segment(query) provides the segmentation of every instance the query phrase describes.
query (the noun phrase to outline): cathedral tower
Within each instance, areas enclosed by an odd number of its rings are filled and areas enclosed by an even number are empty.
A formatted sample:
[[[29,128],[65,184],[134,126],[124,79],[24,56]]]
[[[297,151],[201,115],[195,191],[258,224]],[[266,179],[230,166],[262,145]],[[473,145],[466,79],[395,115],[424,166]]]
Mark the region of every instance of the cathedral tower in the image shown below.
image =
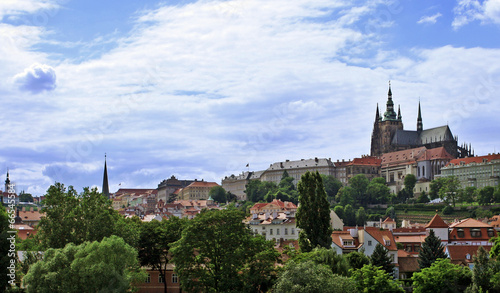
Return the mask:
[[[104,172],[103,177],[102,192],[103,196],[104,196],[109,199],[110,197],[109,189],[108,178],[107,171],[106,154],[105,156]]]

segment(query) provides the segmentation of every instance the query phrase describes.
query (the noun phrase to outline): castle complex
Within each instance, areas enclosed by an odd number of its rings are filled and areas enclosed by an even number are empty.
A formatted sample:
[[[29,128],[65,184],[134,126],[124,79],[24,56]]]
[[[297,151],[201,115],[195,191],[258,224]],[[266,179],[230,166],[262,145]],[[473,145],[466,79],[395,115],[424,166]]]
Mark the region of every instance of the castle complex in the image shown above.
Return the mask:
[[[427,129],[424,130],[421,111],[420,102],[418,108],[418,114],[416,131],[408,130],[404,130],[400,108],[398,106],[398,113],[395,112],[390,83],[389,82],[388,99],[386,105],[386,110],[383,116],[380,115],[378,104],[377,105],[375,119],[371,141],[371,156],[379,157],[383,154],[403,150],[421,147],[424,146],[429,149],[444,147],[449,154],[456,158],[461,158],[473,156],[470,145],[466,145],[458,146],[458,138],[453,136],[451,131],[448,125]]]

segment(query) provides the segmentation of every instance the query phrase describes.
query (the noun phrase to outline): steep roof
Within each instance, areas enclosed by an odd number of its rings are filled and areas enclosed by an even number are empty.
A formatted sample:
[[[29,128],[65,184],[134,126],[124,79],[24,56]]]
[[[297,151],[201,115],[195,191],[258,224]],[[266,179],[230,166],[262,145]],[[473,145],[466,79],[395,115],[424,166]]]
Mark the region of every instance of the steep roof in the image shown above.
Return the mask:
[[[397,247],[396,242],[392,233],[390,230],[383,230],[379,228],[373,227],[366,227],[365,229],[366,233],[368,233],[387,249],[390,251],[397,251]],[[390,245],[385,245],[385,239],[386,239],[390,241]]]
[[[472,257],[476,255],[479,248],[479,246],[475,245],[449,245],[445,247],[447,252],[449,256],[452,263],[461,263],[465,262],[468,263],[473,262],[473,261]],[[484,249],[488,252],[490,251],[491,247],[492,246],[483,246]],[[469,255],[469,259],[467,259],[467,255]]]
[[[416,146],[429,143],[441,141],[451,141],[454,139],[450,129],[447,125],[443,126],[427,129],[420,132],[416,131],[406,130],[401,129],[397,130],[392,140],[392,144],[399,145],[403,145]]]
[[[432,219],[425,227],[426,229],[429,228],[449,228],[449,227],[442,219],[438,214],[435,214],[435,215]]]

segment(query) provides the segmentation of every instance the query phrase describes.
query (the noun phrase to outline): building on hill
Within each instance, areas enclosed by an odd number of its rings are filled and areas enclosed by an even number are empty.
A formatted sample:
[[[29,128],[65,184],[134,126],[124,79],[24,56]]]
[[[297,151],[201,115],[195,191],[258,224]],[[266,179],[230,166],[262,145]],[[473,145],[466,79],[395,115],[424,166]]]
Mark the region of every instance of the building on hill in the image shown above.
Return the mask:
[[[355,158],[351,161],[346,164],[346,172],[347,182],[353,177],[359,174],[365,175],[370,181],[374,178],[380,177],[380,171],[382,159],[376,157],[368,156],[363,156],[360,158]]]
[[[426,231],[426,236],[428,236],[430,232],[430,230],[433,230],[436,236],[440,238],[442,243],[445,245],[448,243],[449,237],[449,225],[444,222],[440,216],[436,213],[434,217],[431,220],[425,227]]]
[[[380,115],[378,104],[377,105],[374,124],[371,141],[371,156],[380,156],[385,153],[421,147],[424,146],[428,149],[440,147],[444,147],[448,153],[455,157],[466,157],[472,155],[471,147],[466,145],[458,146],[458,138],[453,136],[451,130],[447,125],[428,129],[424,129],[420,101],[418,107],[418,114],[416,126],[416,130],[404,130],[400,107],[398,107],[398,113],[395,112],[394,103],[392,97],[392,92],[390,82],[389,84],[388,99],[386,105],[386,110],[383,116]]]
[[[331,159],[319,158],[315,158],[313,159],[305,159],[297,160],[293,161],[287,160],[283,162],[278,162],[271,164],[269,168],[262,172],[260,179],[262,181],[269,181],[274,183],[279,184],[283,175],[284,171],[287,171],[288,175],[294,178],[293,184],[297,185],[303,175],[307,172],[319,172],[319,174],[330,175],[335,176],[335,168],[334,164]]]
[[[178,197],[179,200],[208,200],[209,196],[210,189],[214,187],[219,186],[216,182],[207,182],[202,180],[200,181],[196,180],[190,184],[186,187],[179,190]]]
[[[251,179],[255,172],[243,172],[236,176],[233,174],[224,178],[221,183],[222,187],[228,192],[232,193],[236,196],[238,200],[246,200],[246,196],[245,189],[246,191],[246,186]]]
[[[345,161],[343,158],[342,161],[338,160],[334,163],[335,167],[335,176],[343,185],[347,185],[348,184],[347,167],[350,162],[351,164],[351,160]]]
[[[404,188],[404,179],[407,174],[412,174],[418,179],[414,189],[415,194],[418,195],[424,191],[428,193],[430,189],[430,182],[441,173],[441,169],[449,162],[453,159],[452,155],[448,153],[444,147],[430,149],[423,146],[416,148],[387,153],[384,153],[381,157],[381,176],[385,178],[391,192],[396,193]]]
[[[470,186],[481,188],[488,186],[497,186],[500,181],[500,153],[496,154],[489,154],[485,156],[462,158],[452,160],[445,166],[441,169],[442,171],[441,177],[452,176],[456,176],[460,182],[463,188]]]
[[[169,202],[169,199],[172,194],[177,190],[184,188],[188,186],[192,183],[196,181],[194,180],[181,180],[177,179],[173,174],[171,178],[164,180],[158,184],[157,191],[157,199],[160,200],[160,199],[164,201],[165,202]]]
[[[498,236],[497,232],[492,225],[470,218],[456,222],[452,223],[449,227],[450,228],[449,235],[449,245],[463,245],[482,246],[484,247],[493,245],[493,243],[488,241],[492,238]]]
[[[279,199],[274,199],[272,202],[268,203],[258,203],[254,204],[254,206],[250,208],[250,213],[253,214],[262,213],[283,212],[288,212],[289,214],[293,214],[297,211],[297,207],[294,203],[286,201],[284,202]]]

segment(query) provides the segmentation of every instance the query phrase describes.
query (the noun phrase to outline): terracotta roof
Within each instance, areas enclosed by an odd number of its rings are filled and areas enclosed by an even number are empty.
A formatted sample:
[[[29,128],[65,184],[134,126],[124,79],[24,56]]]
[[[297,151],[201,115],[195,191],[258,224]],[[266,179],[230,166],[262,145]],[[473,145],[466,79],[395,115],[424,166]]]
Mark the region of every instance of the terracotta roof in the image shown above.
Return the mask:
[[[400,243],[421,243],[425,241],[426,235],[404,235],[402,236],[394,236],[395,240]]]
[[[358,249],[360,245],[359,240],[358,238],[354,238],[351,236],[349,231],[333,231],[332,234],[332,242],[339,247],[346,250],[352,249],[350,250],[356,250]],[[343,243],[343,239],[348,240],[354,240],[354,245],[352,246],[344,247]]]
[[[418,262],[418,258],[413,256],[409,256],[411,255],[409,254],[406,256],[399,256],[399,254],[401,250],[398,250],[398,257],[399,271],[400,273],[411,272],[416,272],[420,270],[420,268]]]
[[[397,247],[396,242],[392,233],[390,230],[383,230],[379,228],[375,227],[366,227],[364,230],[374,238],[387,249],[390,251],[397,251]],[[384,238],[389,240],[390,241],[390,245],[385,245]]]
[[[19,215],[23,221],[40,221],[41,217],[45,215],[45,213],[41,213],[40,211],[19,211]]]
[[[473,262],[472,257],[477,254],[477,250],[479,249],[479,246],[465,245],[447,245],[446,249],[452,262],[455,263],[460,262],[458,261],[465,262]],[[483,248],[488,252],[490,251],[491,247],[492,246],[484,246]],[[471,259],[467,259],[467,254],[469,254]]]
[[[366,157],[359,158],[355,158],[350,162],[349,162],[346,164],[350,166],[353,165],[361,165],[376,166],[380,166],[382,161],[382,159],[372,156],[364,156]]]
[[[395,222],[392,218],[388,217],[382,222],[385,223],[395,223]]]
[[[454,165],[458,165],[462,162],[466,165],[472,163],[483,163],[484,160],[488,161],[486,162],[490,162],[493,160],[500,160],[500,154],[492,154],[490,155],[473,157],[456,159],[451,160],[445,167],[447,167],[453,164]]]
[[[426,229],[429,228],[449,228],[449,227],[442,219],[438,214],[435,214],[435,215],[432,219],[425,227]]]
[[[351,160],[347,161],[338,161],[334,163],[335,167],[339,168],[340,167],[344,167],[348,165],[351,161]]]
[[[416,160],[419,161],[436,160],[439,159],[446,159],[453,160],[454,158],[453,156],[448,153],[444,147],[437,147],[439,148],[428,149],[424,152],[425,153]]]
[[[382,166],[387,165],[395,165],[402,164],[415,161],[422,155],[423,155],[426,149],[425,147],[418,147],[420,148],[416,148],[399,151],[396,152],[386,153],[382,155]]]
[[[484,228],[482,227],[489,228],[493,228],[493,226],[489,224],[470,218],[466,219],[453,223],[450,225],[450,228]]]

